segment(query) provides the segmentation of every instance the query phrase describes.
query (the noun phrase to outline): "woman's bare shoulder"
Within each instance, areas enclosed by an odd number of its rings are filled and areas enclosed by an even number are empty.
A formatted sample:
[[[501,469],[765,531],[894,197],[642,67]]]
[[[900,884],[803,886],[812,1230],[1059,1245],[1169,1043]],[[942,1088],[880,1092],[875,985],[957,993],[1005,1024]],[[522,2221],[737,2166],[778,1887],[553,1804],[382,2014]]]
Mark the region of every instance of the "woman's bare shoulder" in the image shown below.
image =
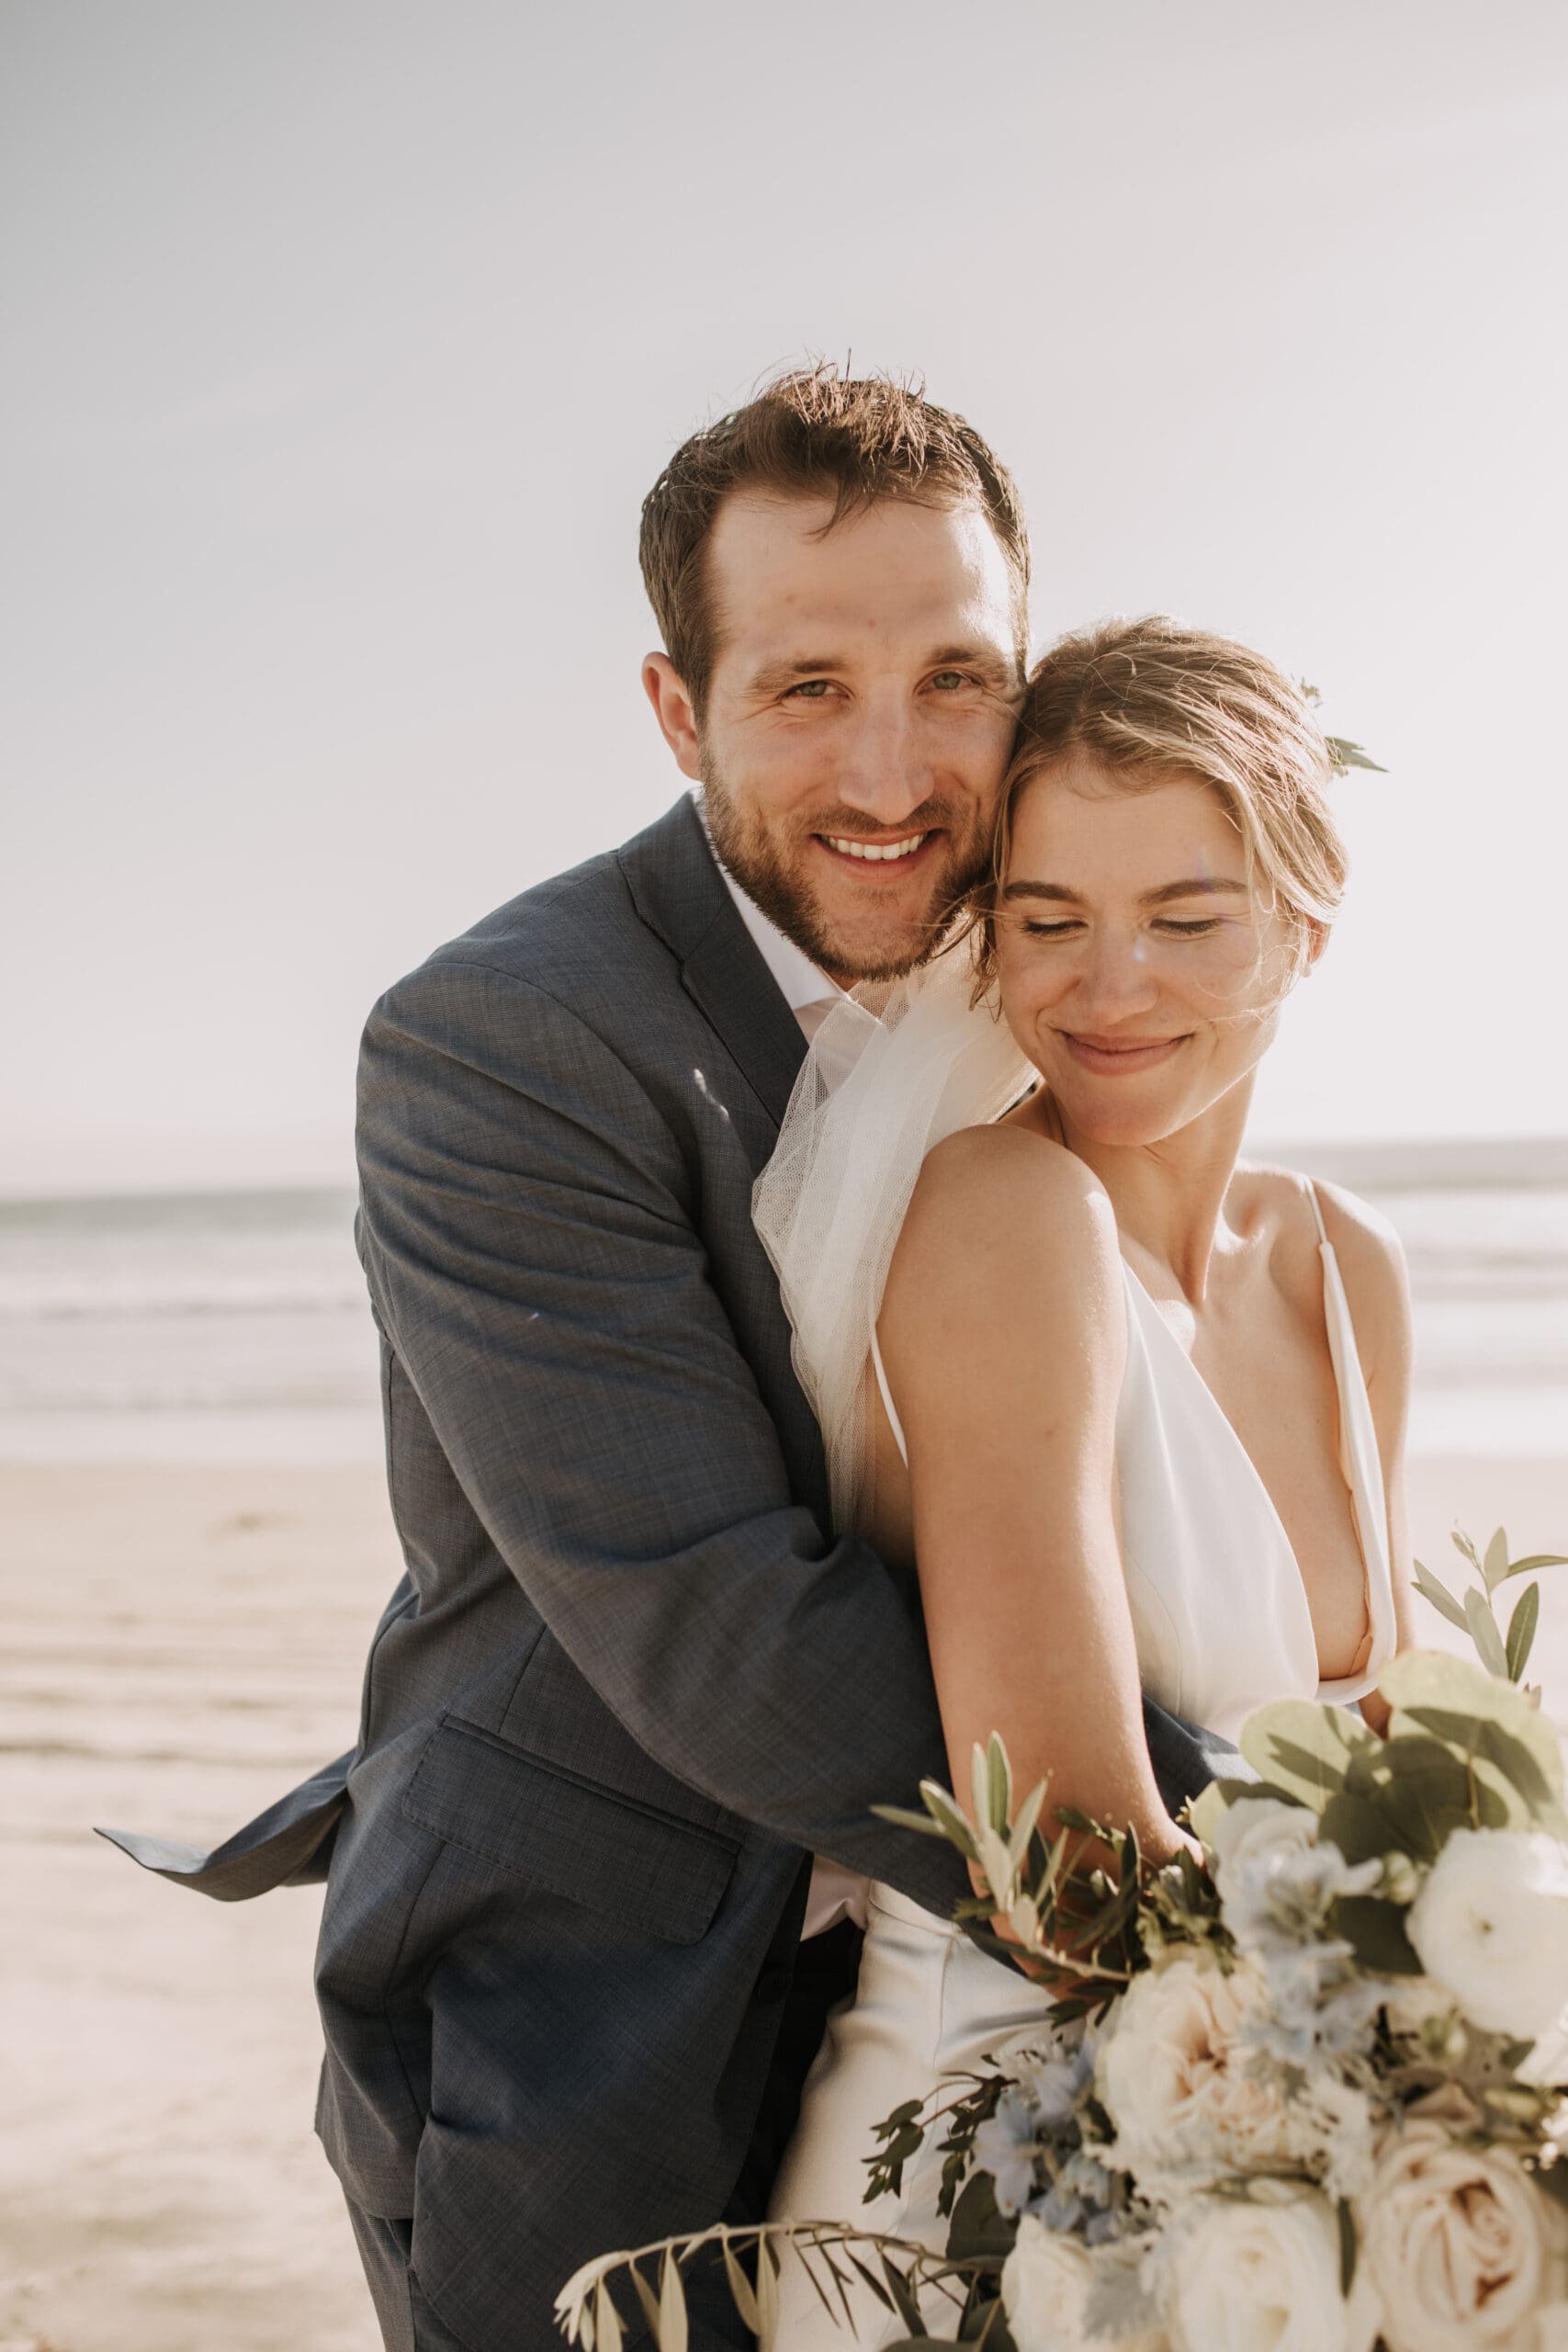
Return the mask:
[[[976,1283],[1071,1279],[1076,1272],[1091,1283],[1117,1258],[1114,1216],[1103,1185],[1083,1163],[1055,1141],[1018,1126],[1000,1124],[961,1130],[934,1148],[924,1161],[898,1244],[895,1268],[904,1280]]]
[[[939,1227],[950,1235],[1023,1218],[1032,1227],[1054,1224],[1058,1220],[1108,1222],[1114,1232],[1113,1216],[1103,1186],[1084,1163],[1054,1139],[1019,1126],[1004,1123],[962,1129],[934,1147],[924,1161],[911,1203],[905,1231]]]
[[[1315,1191],[1328,1240],[1333,1247],[1363,1361],[1372,1356],[1393,1362],[1409,1356],[1411,1318],[1407,1269],[1398,1231],[1385,1215],[1345,1187],[1282,1168],[1256,1168],[1248,1172],[1269,1213],[1297,1234],[1311,1232],[1310,1191]]]

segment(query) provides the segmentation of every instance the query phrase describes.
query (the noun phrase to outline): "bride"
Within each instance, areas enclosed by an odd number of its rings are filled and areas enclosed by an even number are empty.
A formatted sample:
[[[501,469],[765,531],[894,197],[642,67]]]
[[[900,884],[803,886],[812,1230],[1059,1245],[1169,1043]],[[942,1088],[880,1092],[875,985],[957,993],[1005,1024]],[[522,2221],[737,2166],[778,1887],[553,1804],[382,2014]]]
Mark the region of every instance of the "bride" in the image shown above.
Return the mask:
[[[829,1445],[838,1510],[917,1571],[954,1787],[967,1787],[972,1743],[1001,1732],[1021,1789],[1049,1773],[1050,1802],[1135,1827],[1145,1856],[1168,1860],[1185,1838],[1162,1802],[1144,1738],[1139,1691],[1231,1738],[1256,1705],[1288,1694],[1354,1702],[1382,1728],[1375,1677],[1410,1633],[1401,1460],[1410,1374],[1410,1323],[1400,1250],[1384,1223],[1343,1191],[1238,1159],[1256,1074],[1292,988],[1317,961],[1341,894],[1346,860],[1326,798],[1331,756],[1303,695],[1269,662],[1233,642],[1158,619],[1112,624],[1058,644],[1032,673],[1001,813],[994,881],[975,933],[900,985],[881,1018],[847,998],[819,1031],[755,1203]],[[874,2125],[897,2105],[1038,2029],[1044,1995],[888,1886],[872,1885],[857,1998],[829,2027],[773,2197],[773,2218],[862,2217],[867,2228],[942,2245],[936,2151],[906,2169],[902,2192],[863,2203]],[[863,2294],[852,2336],[795,2264],[785,2266],[779,2341],[795,2352],[877,2345],[905,2331]]]

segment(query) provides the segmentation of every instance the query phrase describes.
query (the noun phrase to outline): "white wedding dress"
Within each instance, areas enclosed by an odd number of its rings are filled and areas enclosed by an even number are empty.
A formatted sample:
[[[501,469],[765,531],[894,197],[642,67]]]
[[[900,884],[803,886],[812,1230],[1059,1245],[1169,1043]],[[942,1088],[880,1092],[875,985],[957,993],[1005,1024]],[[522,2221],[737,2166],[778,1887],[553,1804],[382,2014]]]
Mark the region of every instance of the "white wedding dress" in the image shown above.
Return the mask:
[[[1167,1708],[1233,1739],[1256,1706],[1288,1695],[1350,1702],[1371,1689],[1396,1645],[1387,1512],[1374,1429],[1342,1281],[1314,1189],[1303,1184],[1303,1214],[1317,1217],[1326,1328],[1339,1400],[1339,1453],[1365,1569],[1370,1644],[1363,1669],[1351,1679],[1323,1683],[1303,1579],[1280,1517],[1241,1441],[1131,1268],[1123,1262],[1127,1349],[1115,1430],[1122,1559],[1144,1689]],[[983,1954],[957,1929],[886,1885],[872,1885],[857,1997],[829,2027],[773,2194],[772,2218],[861,2220],[866,2228],[942,2247],[947,2229],[935,2211],[942,2161],[934,2132],[894,2194],[863,2203],[874,2126],[897,2106],[1038,2032],[1045,2001],[1021,1976]],[[882,1259],[872,1286],[879,1302],[891,1245],[881,1248],[887,1197],[897,1198],[894,1236],[914,1179],[901,1165],[897,1186],[874,1171],[877,1102],[889,1091],[900,1100],[955,1037],[975,1038],[967,1001],[942,977],[934,1000],[905,1019],[903,1040],[861,1032],[859,1109],[832,1134],[841,1072],[808,1075],[784,1129],[789,1187],[784,1209],[759,1185],[759,1223],[780,1270],[803,1374],[820,1394],[833,1385],[832,1341],[804,1285],[820,1275],[821,1214],[800,1216],[816,1185],[828,1184],[833,1243]],[[862,2290],[855,2333],[830,2319],[799,2263],[786,2260],[780,2284],[782,2352],[844,2352],[898,2340],[908,2332]],[[926,1147],[1020,1076],[1015,1058],[998,1085],[987,1074],[963,1102],[952,1084],[926,1088],[931,1104],[946,1094],[946,1114],[934,1115]],[[863,1337],[901,1453],[904,1442],[874,1345],[874,1303]],[[854,1168],[859,1192],[851,1198],[831,1165],[838,1149]],[[932,2298],[930,2319],[953,2318],[953,2305]],[[855,1442],[865,1453],[863,1410]],[[808,1265],[796,1254],[809,1233]],[[993,1031],[992,1057],[1006,1057]]]

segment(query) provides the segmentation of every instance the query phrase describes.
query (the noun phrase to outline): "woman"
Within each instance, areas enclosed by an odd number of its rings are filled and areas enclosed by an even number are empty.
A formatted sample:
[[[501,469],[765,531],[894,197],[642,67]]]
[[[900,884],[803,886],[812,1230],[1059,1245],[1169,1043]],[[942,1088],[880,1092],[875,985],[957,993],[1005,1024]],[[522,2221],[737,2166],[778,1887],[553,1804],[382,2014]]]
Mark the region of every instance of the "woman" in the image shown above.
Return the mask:
[[[880,1027],[851,1005],[823,1030],[756,1204],[794,1317],[802,1368],[826,1417],[839,1493],[890,1558],[916,1561],[954,1787],[966,1788],[972,1743],[999,1730],[1022,1788],[1049,1772],[1050,1802],[1135,1826],[1145,1855],[1164,1861],[1184,1842],[1157,1790],[1141,1728],[1140,1684],[1170,1709],[1233,1737],[1256,1705],[1287,1694],[1356,1702],[1381,1726],[1375,1677],[1409,1632],[1401,1461],[1410,1372],[1409,1312],[1399,1246],[1382,1220],[1340,1191],[1238,1160],[1255,1078],[1292,988],[1323,952],[1346,865],[1325,797],[1331,758],[1303,695],[1270,663],[1235,643],[1158,619],[1111,625],[1057,646],[1032,673],[1003,809],[994,886],[969,973],[952,952],[910,983]],[[774,2217],[843,2217],[940,2245],[935,2152],[906,2171],[903,2193],[862,2205],[874,2123],[1037,2025],[1043,1996],[891,1889],[873,1887],[858,1999],[829,2031],[774,2196]],[[846,2345],[797,2265],[786,2268],[780,2341],[797,2352]],[[1012,1048],[1025,1100],[988,1125],[957,1123],[997,1089]],[[902,2333],[864,2297],[859,2342]]]

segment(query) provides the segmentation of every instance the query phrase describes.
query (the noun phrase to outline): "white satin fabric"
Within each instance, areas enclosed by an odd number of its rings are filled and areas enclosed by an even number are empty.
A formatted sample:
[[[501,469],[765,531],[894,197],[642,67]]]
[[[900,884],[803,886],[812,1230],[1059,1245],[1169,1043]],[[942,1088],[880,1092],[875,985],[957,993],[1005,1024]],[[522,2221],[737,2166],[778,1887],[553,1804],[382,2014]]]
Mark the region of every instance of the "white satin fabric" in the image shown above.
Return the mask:
[[[1371,1645],[1364,1669],[1348,1681],[1322,1682],[1302,1575],[1274,1505],[1231,1424],[1133,1271],[1123,1263],[1128,1353],[1115,1433],[1124,1569],[1144,1688],[1168,1708],[1233,1738],[1256,1706],[1287,1695],[1349,1702],[1371,1689],[1396,1645],[1386,1505],[1371,1410],[1339,1270],[1312,1188],[1306,1188],[1320,1236],[1325,1322],[1338,1392],[1341,1461],[1365,1567]],[[872,1888],[859,1990],[854,2004],[832,2022],[806,2088],[801,2117],[773,2193],[773,2218],[863,2217],[866,2227],[942,2246],[947,2227],[935,2214],[942,2158],[931,2147],[906,2173],[901,2194],[862,2206],[874,2126],[903,2100],[928,2096],[941,2079],[1038,2036],[1044,2001],[1021,1978],[982,1955],[951,1926],[880,1884]],[[888,2344],[906,2333],[862,2292],[854,2334],[830,2322],[797,2263],[783,2274],[780,2343],[789,2352],[834,2352]],[[874,1341],[874,1368],[903,1448]],[[933,2298],[931,2324],[952,2312]]]

